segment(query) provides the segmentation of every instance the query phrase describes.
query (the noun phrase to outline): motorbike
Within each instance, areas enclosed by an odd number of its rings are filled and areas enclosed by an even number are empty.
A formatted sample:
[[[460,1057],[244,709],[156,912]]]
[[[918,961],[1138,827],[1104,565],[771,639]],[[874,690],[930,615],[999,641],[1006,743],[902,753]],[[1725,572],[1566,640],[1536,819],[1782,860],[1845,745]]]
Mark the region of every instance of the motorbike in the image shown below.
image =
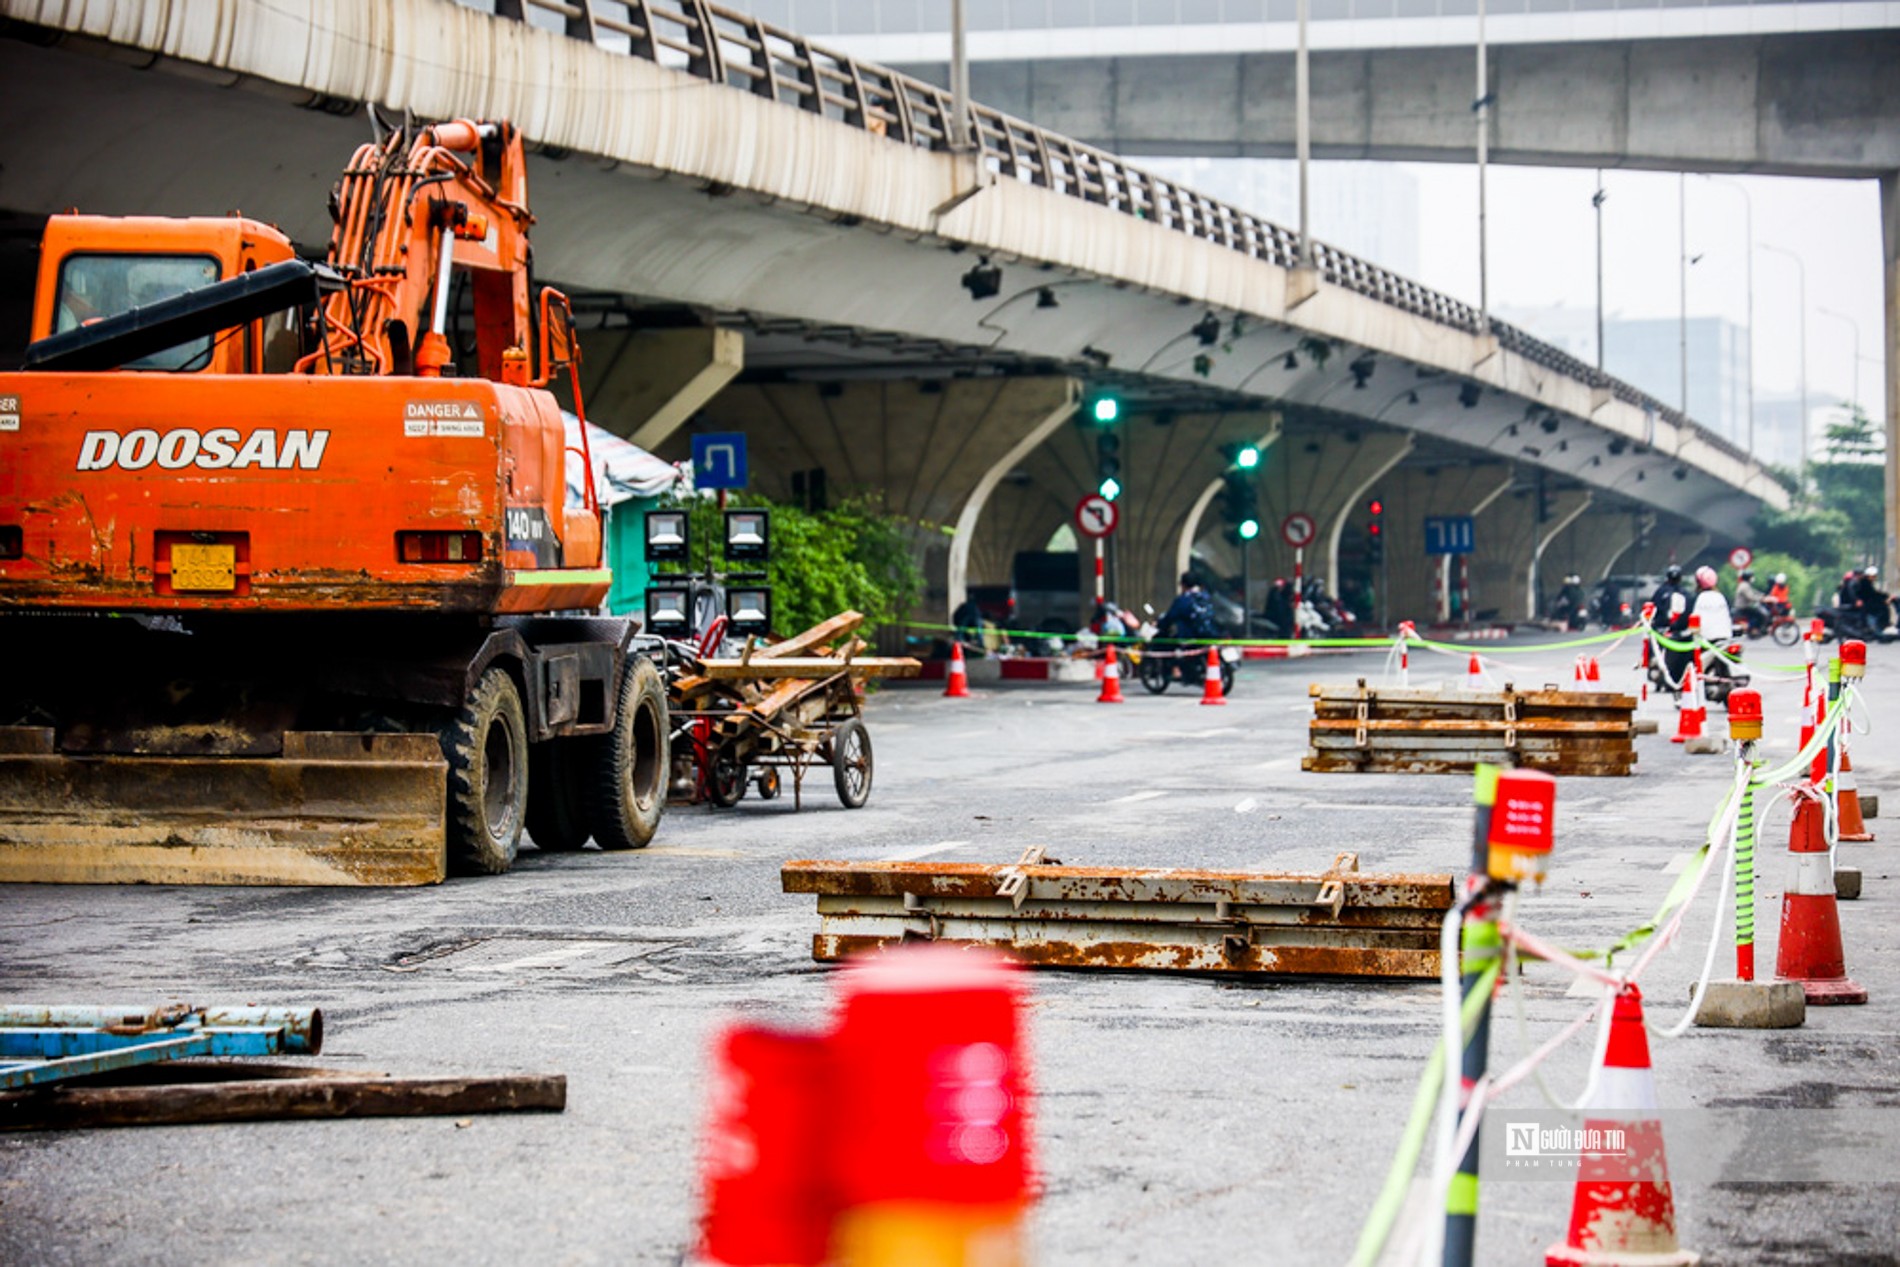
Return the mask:
[[[1743,631],[1748,640],[1757,640],[1765,636],[1771,637],[1776,644],[1783,647],[1792,647],[1801,640],[1801,627],[1787,604],[1766,603],[1762,608],[1747,613]]]
[[[1129,658],[1142,685],[1149,693],[1160,695],[1176,682],[1193,689],[1199,689],[1205,681],[1206,647],[1190,645],[1155,647],[1151,631],[1140,645],[1129,650]],[[1235,665],[1240,657],[1238,648],[1224,647],[1219,650],[1220,675],[1223,695],[1231,694],[1235,676]]]
[[[1890,643],[1900,636],[1879,625],[1877,620],[1869,613],[1858,607],[1836,607],[1817,609],[1816,616],[1822,623],[1821,642],[1826,643],[1838,638],[1859,640],[1869,642]]]
[[[1741,662],[1743,650],[1741,642],[1732,641],[1719,648],[1720,654],[1715,654],[1716,648],[1706,648],[1703,655],[1703,666],[1699,673],[1706,702],[1726,708],[1729,695],[1733,690],[1748,686],[1751,679]],[[1667,691],[1679,699],[1681,694],[1680,683],[1672,688],[1665,673],[1663,657],[1659,656],[1649,665],[1648,676],[1651,683],[1658,691]]]

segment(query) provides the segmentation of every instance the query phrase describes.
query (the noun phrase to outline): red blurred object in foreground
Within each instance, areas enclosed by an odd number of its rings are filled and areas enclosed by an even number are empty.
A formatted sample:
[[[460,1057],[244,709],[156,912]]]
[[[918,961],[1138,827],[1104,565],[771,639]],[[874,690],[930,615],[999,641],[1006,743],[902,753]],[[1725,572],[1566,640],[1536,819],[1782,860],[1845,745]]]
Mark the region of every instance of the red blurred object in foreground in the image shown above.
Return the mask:
[[[818,1163],[827,1116],[829,1049],[822,1037],[748,1026],[729,1029],[717,1040],[702,1163],[703,1210],[701,1260],[724,1267],[816,1267],[827,1262],[834,1206],[824,1170]]]
[[[1020,1007],[1026,990],[1021,971],[1001,956],[960,948],[929,946],[885,952],[847,970],[840,979],[841,1015],[833,1040],[836,1129],[831,1167],[841,1209],[832,1246],[838,1262],[856,1267],[964,1267],[1022,1263],[1021,1229],[1033,1178]]]

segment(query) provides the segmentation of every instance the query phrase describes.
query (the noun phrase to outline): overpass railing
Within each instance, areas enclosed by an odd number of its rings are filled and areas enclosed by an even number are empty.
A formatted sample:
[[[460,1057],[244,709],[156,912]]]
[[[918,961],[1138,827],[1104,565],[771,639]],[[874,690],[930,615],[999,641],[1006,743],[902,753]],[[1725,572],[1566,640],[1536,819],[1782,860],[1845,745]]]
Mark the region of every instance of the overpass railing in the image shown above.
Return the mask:
[[[490,0],[496,16],[529,23],[844,123],[907,146],[930,150],[949,149],[953,108],[950,92],[900,73],[817,47],[796,33],[704,0]],[[1287,269],[1300,263],[1297,233],[1143,170],[1118,157],[974,102],[969,125],[983,160],[998,177],[1014,179],[1127,214]],[[1326,282],[1440,324],[1476,334],[1485,322],[1478,308],[1336,248],[1315,241],[1313,263]],[[1516,327],[1491,317],[1488,329],[1502,347],[1542,367],[1599,389],[1692,433],[1704,444],[1739,461],[1748,457],[1740,448],[1680,412]],[[457,0],[472,7],[488,8],[481,0]]]

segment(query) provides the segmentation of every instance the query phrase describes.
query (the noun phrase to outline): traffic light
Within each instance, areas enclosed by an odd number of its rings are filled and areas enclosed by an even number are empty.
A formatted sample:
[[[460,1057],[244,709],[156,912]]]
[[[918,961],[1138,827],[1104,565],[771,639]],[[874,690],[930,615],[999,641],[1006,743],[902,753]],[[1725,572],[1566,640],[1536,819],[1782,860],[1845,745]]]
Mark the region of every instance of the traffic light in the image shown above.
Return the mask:
[[[1104,429],[1097,434],[1096,441],[1098,476],[1098,490],[1101,496],[1111,501],[1116,500],[1123,488],[1119,480],[1121,468],[1119,456],[1120,436],[1112,430]]]
[[[1220,498],[1222,515],[1230,530],[1231,539],[1236,542],[1255,539],[1259,531],[1259,516],[1257,490],[1251,472],[1235,468],[1225,472]]]
[[[1367,557],[1369,562],[1376,564],[1382,562],[1384,557],[1385,540],[1383,530],[1383,520],[1384,506],[1382,500],[1375,497],[1367,503]]]
[[[1119,420],[1121,408],[1119,399],[1110,393],[1094,397],[1090,407],[1090,416],[1094,422],[1100,425],[1112,425]]]
[[[1237,451],[1235,457],[1235,466],[1245,470],[1251,470],[1258,467],[1261,457],[1261,450],[1255,445],[1243,445]]]

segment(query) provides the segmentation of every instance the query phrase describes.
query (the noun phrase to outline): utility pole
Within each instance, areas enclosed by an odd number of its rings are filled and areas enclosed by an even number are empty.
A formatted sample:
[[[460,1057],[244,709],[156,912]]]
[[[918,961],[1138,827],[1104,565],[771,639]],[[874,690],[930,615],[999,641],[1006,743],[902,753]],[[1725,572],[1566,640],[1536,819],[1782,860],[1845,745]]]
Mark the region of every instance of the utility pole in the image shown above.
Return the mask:
[[[1309,0],[1298,0],[1297,10],[1296,95],[1296,139],[1299,191],[1299,266],[1310,266],[1312,259],[1309,207],[1310,123],[1310,95],[1308,29]]]
[[[969,125],[969,75],[966,45],[965,0],[951,0],[951,79],[953,116],[950,129],[950,145],[954,152],[967,152],[973,148],[973,140]]]
[[[1597,187],[1592,197],[1592,204],[1595,211],[1596,249],[1596,367],[1600,373],[1605,369],[1603,220],[1603,205],[1608,196],[1603,186],[1602,168],[1597,171]]]
[[[1686,287],[1688,260],[1686,237],[1686,174],[1679,173],[1679,265],[1680,311],[1679,321],[1680,397],[1679,407],[1684,417],[1688,417],[1688,354],[1687,331],[1687,291]]]
[[[1816,311],[1846,323],[1853,332],[1853,394],[1851,404],[1856,408],[1864,409],[1860,394],[1860,336],[1857,320],[1824,307],[1817,306]]]
[[[1485,30],[1486,0],[1477,0],[1477,29],[1476,100],[1474,106],[1477,123],[1476,154],[1477,161],[1480,306],[1480,335],[1487,338],[1490,334],[1488,292],[1486,169],[1488,153],[1488,112],[1489,100]]]
[[[1791,251],[1764,243],[1760,248],[1786,257],[1796,264],[1799,284],[1799,349],[1800,441],[1801,449],[1797,467],[1797,477],[1804,488],[1806,483],[1806,469],[1811,456],[1809,403],[1807,381],[1807,362],[1805,266],[1800,256]]]

